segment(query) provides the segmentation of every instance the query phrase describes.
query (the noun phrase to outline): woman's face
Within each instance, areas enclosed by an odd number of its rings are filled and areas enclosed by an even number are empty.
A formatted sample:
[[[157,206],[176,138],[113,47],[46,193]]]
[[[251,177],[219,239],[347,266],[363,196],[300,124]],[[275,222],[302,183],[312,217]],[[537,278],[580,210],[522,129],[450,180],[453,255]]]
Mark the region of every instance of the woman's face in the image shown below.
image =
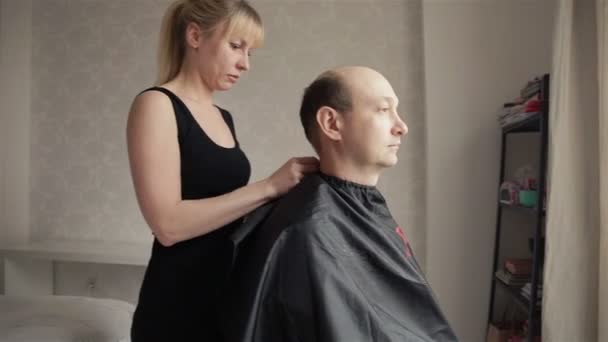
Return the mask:
[[[219,90],[227,90],[231,88],[250,67],[249,57],[252,51],[251,44],[245,37],[234,35],[227,37],[222,26],[221,26],[210,35],[199,34],[198,39],[198,48],[195,49],[196,61],[200,75],[204,82],[212,91]]]

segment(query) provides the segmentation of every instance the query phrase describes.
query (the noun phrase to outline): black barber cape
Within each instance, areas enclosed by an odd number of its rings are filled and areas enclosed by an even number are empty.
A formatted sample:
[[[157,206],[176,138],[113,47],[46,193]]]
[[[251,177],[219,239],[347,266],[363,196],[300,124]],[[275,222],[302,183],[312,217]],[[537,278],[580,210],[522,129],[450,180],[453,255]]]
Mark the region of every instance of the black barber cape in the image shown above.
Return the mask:
[[[457,341],[415,259],[405,234],[393,219],[383,197],[375,187],[361,185],[321,174],[316,174],[307,177],[284,197],[255,211],[233,235],[235,256],[229,284],[225,291],[224,307],[221,315],[222,329],[227,342],[306,342],[337,341],[352,342]]]

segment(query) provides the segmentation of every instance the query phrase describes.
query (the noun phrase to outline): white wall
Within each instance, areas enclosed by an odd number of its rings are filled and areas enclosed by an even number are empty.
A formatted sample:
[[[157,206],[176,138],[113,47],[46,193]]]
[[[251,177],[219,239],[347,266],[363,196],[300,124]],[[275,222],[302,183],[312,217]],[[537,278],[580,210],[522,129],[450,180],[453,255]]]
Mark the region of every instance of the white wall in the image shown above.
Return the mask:
[[[149,241],[150,233],[138,209],[131,183],[126,150],[125,128],[127,112],[133,97],[151,84],[155,73],[155,52],[160,20],[168,2],[108,0],[80,1],[38,0],[33,8],[32,51],[31,188],[31,234],[36,239],[104,240],[109,241]],[[378,2],[342,0],[259,0],[254,3],[265,21],[267,39],[264,47],[254,53],[251,70],[232,91],[218,94],[218,102],[234,114],[238,138],[252,163],[254,180],[268,176],[290,157],[314,153],[304,136],[298,115],[300,99],[304,88],[322,71],[343,64],[359,64],[371,66],[384,73],[394,86],[411,130],[400,153],[401,162],[383,177],[382,187],[397,220],[404,227],[420,256],[424,260],[425,235],[424,186],[424,102],[420,85],[423,81],[421,2],[417,0],[385,0]]]
[[[500,135],[495,113],[502,104],[514,98],[527,79],[550,71],[553,19],[553,1],[497,0],[427,0],[423,3],[424,23],[427,116],[428,198],[427,266],[429,279],[448,317],[462,341],[484,341],[490,290],[499,170]]]
[[[29,196],[30,116],[31,72],[31,17],[32,5],[31,1],[12,1],[2,0],[0,4],[0,75],[0,102],[2,106],[0,110],[0,119],[2,123],[0,130],[0,216],[2,227],[0,231],[0,240],[21,240],[27,236],[29,223]]]
[[[32,66],[25,73],[8,77],[32,80],[27,88],[31,93],[31,107],[20,108],[11,115],[31,115],[31,119],[10,125],[27,131],[28,135],[19,136],[28,154],[14,154],[25,167],[22,173],[6,179],[32,180],[20,189],[30,189],[30,209],[16,214],[31,221],[17,231],[35,240],[54,239],[140,242],[150,240],[150,233],[137,207],[129,174],[125,140],[126,115],[132,98],[140,91],[151,85],[155,75],[155,52],[160,19],[169,0],[150,1],[98,0],[91,1],[33,0],[25,30],[11,33],[12,39],[27,31],[31,40],[19,42],[31,50],[23,65]],[[424,79],[421,10],[421,0],[253,0],[265,21],[268,36],[265,46],[254,54],[251,72],[231,91],[218,96],[218,103],[231,110],[235,118],[239,140],[252,162],[254,180],[268,175],[293,155],[311,154],[312,150],[305,139],[297,113],[302,90],[321,72],[336,65],[349,64],[369,65],[384,73],[394,86],[411,131],[400,151],[400,164],[385,173],[380,185],[395,217],[407,232],[421,264],[425,264],[426,228],[425,195],[425,114],[422,84]],[[88,283],[93,278],[98,283],[92,295],[104,295],[134,301],[133,291],[118,283],[135,284],[142,279],[142,271],[115,271],[93,265],[58,264],[55,270],[57,294],[89,294]],[[19,13],[7,11],[14,18],[19,18]]]
[[[0,105],[0,182],[0,243],[23,241],[27,238],[29,231],[29,196],[30,124],[31,62],[31,34],[32,2],[28,0],[22,1],[0,0]],[[0,293],[3,293],[3,264],[0,257]]]

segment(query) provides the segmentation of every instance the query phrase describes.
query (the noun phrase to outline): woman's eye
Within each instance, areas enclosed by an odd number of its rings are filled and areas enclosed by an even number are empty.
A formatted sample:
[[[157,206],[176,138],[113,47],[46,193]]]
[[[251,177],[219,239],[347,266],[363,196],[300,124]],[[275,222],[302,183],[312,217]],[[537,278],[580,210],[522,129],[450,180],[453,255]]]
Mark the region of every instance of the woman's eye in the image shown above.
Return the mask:
[[[240,48],[240,45],[236,43],[230,43],[230,44],[233,49],[237,49]]]

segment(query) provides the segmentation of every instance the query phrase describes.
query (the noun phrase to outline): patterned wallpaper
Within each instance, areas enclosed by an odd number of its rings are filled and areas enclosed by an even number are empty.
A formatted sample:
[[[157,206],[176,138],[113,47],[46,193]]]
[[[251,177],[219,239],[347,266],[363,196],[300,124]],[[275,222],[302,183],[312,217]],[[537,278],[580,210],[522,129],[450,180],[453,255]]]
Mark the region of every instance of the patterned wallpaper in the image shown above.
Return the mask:
[[[137,206],[130,178],[125,139],[126,116],[133,97],[152,83],[155,77],[155,55],[160,19],[168,1],[134,0],[37,0],[33,5],[32,54],[31,229],[33,238],[124,241],[147,241],[151,237]],[[291,156],[312,154],[300,125],[297,112],[303,88],[319,73],[334,66],[349,64],[367,65],[380,71],[389,79],[401,100],[400,111],[411,130],[400,150],[400,164],[384,173],[379,185],[399,223],[406,229],[420,262],[424,265],[425,243],[425,183],[426,179],[424,83],[422,32],[422,6],[419,0],[253,0],[253,4],[259,10],[266,24],[267,38],[265,46],[254,54],[250,73],[230,92],[218,94],[217,102],[231,111],[235,117],[238,137],[253,166],[252,181],[267,176]]]

